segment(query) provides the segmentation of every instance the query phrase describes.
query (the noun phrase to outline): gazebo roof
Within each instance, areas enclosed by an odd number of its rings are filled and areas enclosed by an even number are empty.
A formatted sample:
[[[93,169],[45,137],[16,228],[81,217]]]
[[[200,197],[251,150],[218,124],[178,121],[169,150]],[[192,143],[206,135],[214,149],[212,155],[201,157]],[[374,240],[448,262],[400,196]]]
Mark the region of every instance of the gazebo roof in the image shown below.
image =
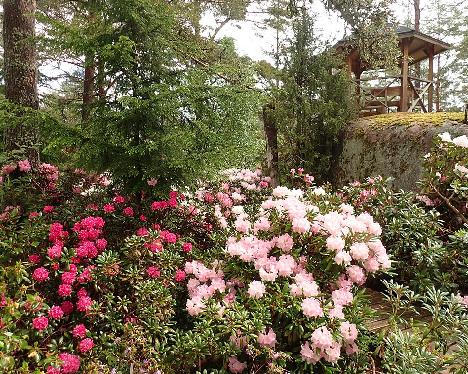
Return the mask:
[[[396,27],[395,31],[400,41],[407,40],[409,41],[408,50],[408,54],[410,57],[410,65],[419,62],[428,58],[427,49],[429,46],[433,47],[433,55],[436,55],[445,51],[451,48],[451,45],[447,43],[423,33],[408,27],[400,25]],[[352,35],[351,37],[343,39],[335,44],[335,49],[342,49],[349,45],[352,39]],[[359,58],[355,52],[349,51],[354,55],[353,59]]]
[[[428,35],[405,26],[398,26],[396,30],[399,40],[410,39],[408,51],[409,55],[411,58],[410,64],[414,64],[427,58],[427,55],[425,51],[428,45],[432,45],[434,49],[434,55],[441,53],[451,48],[451,45]]]

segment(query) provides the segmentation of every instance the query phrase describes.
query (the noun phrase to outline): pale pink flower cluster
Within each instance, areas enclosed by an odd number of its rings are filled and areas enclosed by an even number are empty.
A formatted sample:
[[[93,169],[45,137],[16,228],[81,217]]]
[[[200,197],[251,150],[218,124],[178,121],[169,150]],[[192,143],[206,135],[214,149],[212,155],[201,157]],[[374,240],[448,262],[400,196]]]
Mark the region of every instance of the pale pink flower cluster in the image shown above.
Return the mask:
[[[186,301],[186,307],[189,314],[193,316],[200,314],[206,307],[206,301],[212,297],[216,292],[223,293],[226,291],[226,283],[224,280],[224,273],[220,270],[210,269],[198,261],[193,261],[185,263],[185,272],[187,275],[191,274],[195,277],[188,280],[187,285],[190,298]]]
[[[260,345],[272,348],[274,348],[276,344],[276,335],[274,331],[270,328],[267,333],[262,332],[258,335],[257,340]]]

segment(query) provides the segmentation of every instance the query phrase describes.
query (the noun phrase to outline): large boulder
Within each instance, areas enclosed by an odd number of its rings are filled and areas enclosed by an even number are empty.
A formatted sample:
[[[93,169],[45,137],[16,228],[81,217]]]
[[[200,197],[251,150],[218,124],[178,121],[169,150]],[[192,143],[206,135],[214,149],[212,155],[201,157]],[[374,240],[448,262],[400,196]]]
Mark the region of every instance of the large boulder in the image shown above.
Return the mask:
[[[468,135],[468,125],[463,124],[464,113],[392,113],[359,119],[348,126],[343,132],[341,152],[338,158],[334,177],[336,185],[340,186],[355,180],[362,180],[369,176],[379,175],[393,178],[392,186],[396,189],[415,190],[417,186],[417,182],[421,177],[424,155],[430,151],[434,139],[439,133],[448,132],[454,136]]]

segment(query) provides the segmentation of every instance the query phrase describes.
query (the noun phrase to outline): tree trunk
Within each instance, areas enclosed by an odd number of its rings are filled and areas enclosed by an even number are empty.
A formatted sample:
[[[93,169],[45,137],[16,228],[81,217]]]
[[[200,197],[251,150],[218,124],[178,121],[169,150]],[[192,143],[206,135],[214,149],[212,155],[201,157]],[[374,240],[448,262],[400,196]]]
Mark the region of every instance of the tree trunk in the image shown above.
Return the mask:
[[[95,89],[94,91],[95,72],[96,72],[94,56],[90,54],[85,57],[85,65],[84,78],[82,100],[82,121],[84,125],[87,121],[88,122],[91,111],[92,106],[94,99]]]
[[[38,109],[37,78],[37,57],[34,39],[35,35],[35,20],[36,0],[4,0],[3,5],[4,16],[3,21],[4,56],[5,97],[13,103],[35,109]],[[20,119],[17,124],[13,124],[4,131],[5,152],[20,149],[25,149],[28,157],[33,163],[37,163],[39,158],[37,147],[38,133],[34,124],[22,123]]]
[[[274,109],[275,109],[273,104],[265,104],[263,107],[263,119],[264,129],[266,141],[267,165],[272,187],[278,186],[279,182],[279,176],[278,163],[279,159],[278,154],[278,139],[277,141],[278,132],[276,124],[276,120],[274,114]]]

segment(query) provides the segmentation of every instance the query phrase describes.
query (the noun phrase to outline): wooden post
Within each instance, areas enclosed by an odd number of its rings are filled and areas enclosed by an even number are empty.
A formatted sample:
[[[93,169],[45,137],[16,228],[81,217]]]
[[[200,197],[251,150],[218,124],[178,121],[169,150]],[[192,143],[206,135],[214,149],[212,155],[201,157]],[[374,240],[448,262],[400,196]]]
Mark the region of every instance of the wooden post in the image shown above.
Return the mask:
[[[432,112],[433,110],[433,100],[434,84],[433,80],[434,80],[433,68],[434,52],[434,47],[432,44],[428,49],[427,53],[428,55],[429,60],[428,65],[428,75],[427,80],[431,81],[430,86],[428,90],[428,112]]]
[[[409,39],[402,39],[402,53],[403,53],[401,69],[401,84],[400,107],[400,112],[408,112],[408,55]]]

